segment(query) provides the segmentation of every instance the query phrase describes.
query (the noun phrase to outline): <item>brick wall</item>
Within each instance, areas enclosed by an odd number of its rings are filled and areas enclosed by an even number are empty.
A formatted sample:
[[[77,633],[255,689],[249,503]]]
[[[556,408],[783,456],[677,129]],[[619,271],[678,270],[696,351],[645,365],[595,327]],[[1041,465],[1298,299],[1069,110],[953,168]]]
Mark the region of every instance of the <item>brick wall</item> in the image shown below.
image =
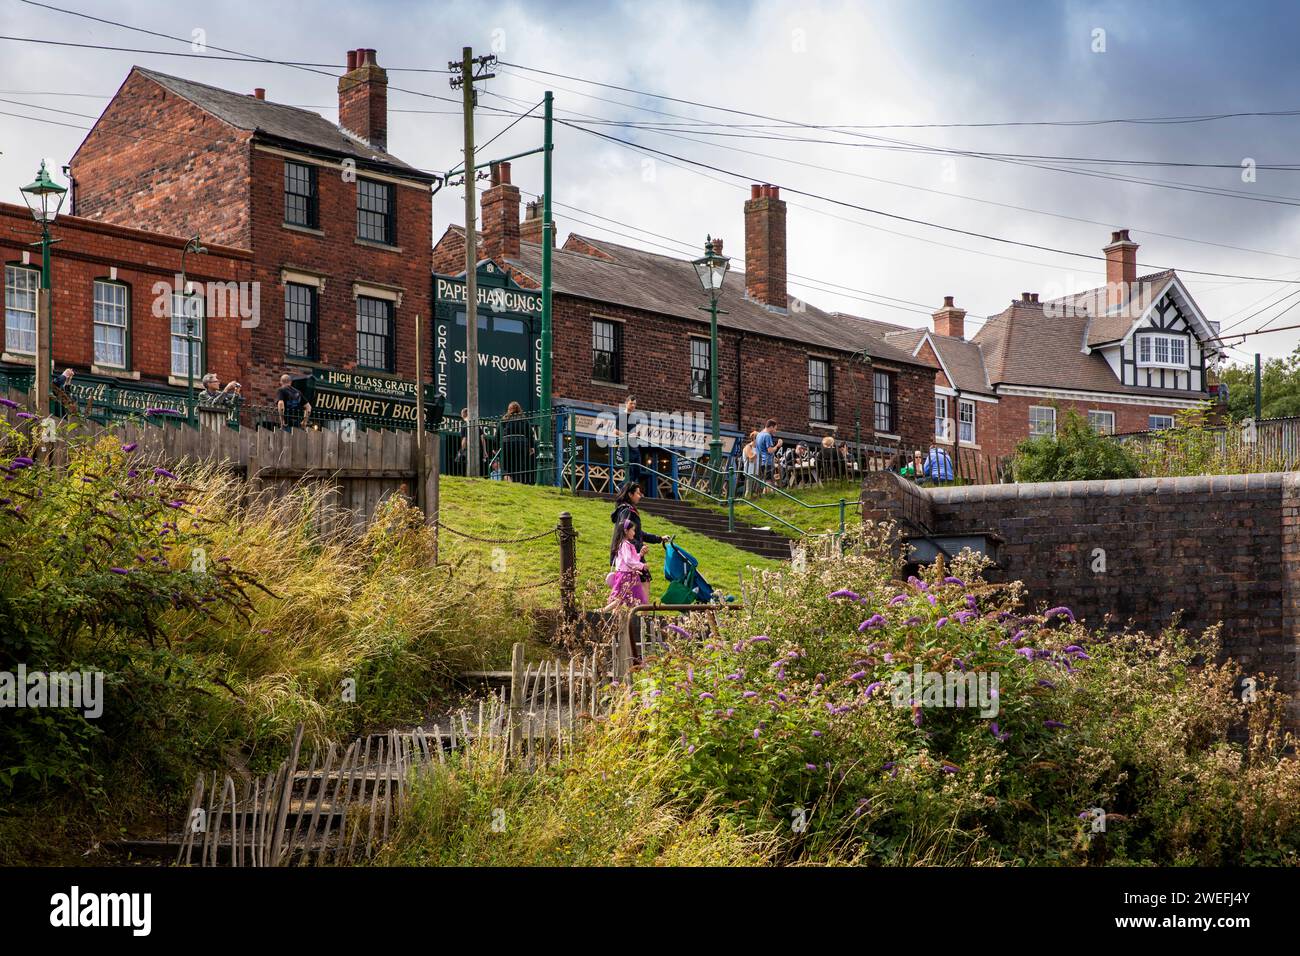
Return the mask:
[[[1063,422],[1067,409],[1073,408],[1086,419],[1088,410],[1110,411],[1114,413],[1116,433],[1148,430],[1148,416],[1152,414],[1176,415],[1180,409],[1160,405],[1157,398],[1152,403],[1139,405],[1094,401],[1036,398],[1002,395],[995,407],[977,402],[977,417],[980,421],[977,433],[977,442],[985,453],[996,455],[1012,455],[1018,443],[1029,436],[1029,406],[1057,406],[1058,427]],[[986,409],[992,409],[992,414],[986,413]]]
[[[233,129],[133,70],[71,160],[76,212],[79,216],[175,236],[202,235],[204,242],[249,248],[251,239],[248,213],[250,133]]]
[[[993,531],[1005,539],[1000,555],[1003,567],[992,579],[1025,581],[1031,603],[1065,604],[1092,627],[1131,623],[1150,632],[1162,628],[1180,611],[1184,626],[1195,633],[1221,621],[1225,652],[1251,672],[1278,676],[1281,689],[1295,697],[1300,691],[1298,645],[1300,641],[1300,473],[1269,474],[915,489],[894,476],[875,476],[863,487],[863,515],[871,518],[926,514],[909,496],[926,495],[935,533]],[[1291,724],[1300,728],[1300,700],[1291,700]],[[1097,549],[1104,551],[1105,572],[1094,571]]]
[[[708,338],[708,325],[565,295],[554,296],[554,392],[561,398],[610,404],[622,403],[629,393],[637,396],[642,410],[696,411],[708,418],[712,403],[690,396],[690,337]],[[848,355],[763,336],[722,329],[719,334],[719,392],[722,422],[742,425],[745,430],[760,428],[767,417],[777,418],[780,431],[813,434],[833,433],[842,440],[855,440],[855,419],[860,415],[863,441],[872,441],[872,396],[869,369]],[[895,378],[900,431],[905,445],[923,443],[932,425],[932,372],[922,366],[888,366]],[[622,386],[592,381],[592,319],[604,318],[624,323],[624,373]],[[833,431],[808,421],[808,355],[826,356],[832,360]]]
[[[60,371],[69,365],[82,372],[90,372],[94,357],[93,301],[95,280],[112,280],[116,268],[116,281],[126,286],[129,317],[127,380],[166,384],[170,369],[170,290],[176,285],[185,238],[164,236],[69,216],[60,216],[51,232],[60,241],[52,247],[52,287],[54,299],[55,363]],[[26,207],[0,203],[0,256],[6,265],[20,264],[26,251],[32,268],[40,269],[40,251],[29,246],[41,236]],[[186,256],[187,278],[194,283],[247,281],[251,274],[251,257],[248,251],[209,245],[207,254]],[[211,318],[207,325],[206,366],[229,378],[228,369],[238,369],[248,335],[238,318]],[[156,282],[169,287],[155,316]]]
[[[255,401],[269,401],[282,371],[307,371],[315,364],[335,368],[352,368],[357,362],[356,316],[353,284],[359,282],[401,291],[401,303],[395,310],[395,374],[409,380],[415,377],[414,325],[416,314],[422,318],[426,356],[431,348],[432,304],[429,251],[432,245],[431,194],[423,185],[396,185],[396,247],[391,249],[356,240],[357,182],[344,180],[340,166],[318,166],[319,230],[308,230],[284,226],[283,167],[286,157],[259,149],[253,153],[252,206],[255,276],[261,283],[263,322],[254,335],[246,373]],[[284,287],[282,269],[322,277],[325,287],[319,294],[319,359],[316,364],[284,354]],[[431,380],[431,368],[425,368],[425,379]]]

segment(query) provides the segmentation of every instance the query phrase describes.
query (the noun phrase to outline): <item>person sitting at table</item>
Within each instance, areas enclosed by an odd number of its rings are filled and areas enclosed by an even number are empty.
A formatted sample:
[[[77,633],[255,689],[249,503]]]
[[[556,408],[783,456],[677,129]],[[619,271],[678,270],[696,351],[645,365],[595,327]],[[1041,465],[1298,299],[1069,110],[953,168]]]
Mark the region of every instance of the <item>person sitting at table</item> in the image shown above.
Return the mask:
[[[954,481],[954,470],[951,458],[947,451],[935,445],[931,445],[928,455],[923,466],[923,471],[926,478],[935,483]]]

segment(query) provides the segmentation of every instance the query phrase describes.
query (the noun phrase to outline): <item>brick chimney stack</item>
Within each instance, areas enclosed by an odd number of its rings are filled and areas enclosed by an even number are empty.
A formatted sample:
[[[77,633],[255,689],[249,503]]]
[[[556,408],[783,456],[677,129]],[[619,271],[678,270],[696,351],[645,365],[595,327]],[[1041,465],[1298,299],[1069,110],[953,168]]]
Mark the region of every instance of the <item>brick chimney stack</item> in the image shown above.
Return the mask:
[[[1107,305],[1111,308],[1127,303],[1133,292],[1137,277],[1137,266],[1136,257],[1139,246],[1130,239],[1128,228],[1112,232],[1110,244],[1103,249],[1106,259]]]
[[[525,217],[520,227],[520,236],[521,240],[540,244],[543,240],[544,225],[543,218],[543,205],[541,200],[535,200],[527,203]],[[555,235],[553,230],[550,240],[552,247],[555,247]]]
[[[954,296],[945,296],[943,306],[933,314],[934,330],[937,335],[954,337],[960,339],[964,339],[964,318],[967,310],[954,306]]]
[[[480,248],[482,257],[498,259],[518,258],[520,254],[521,227],[520,220],[520,190],[511,183],[511,169],[508,161],[491,164],[491,186],[482,194],[481,203],[482,230]]]
[[[745,223],[746,296],[772,309],[787,310],[786,204],[779,196],[779,187],[766,184],[752,184],[751,197],[744,205]]]
[[[377,64],[376,51],[367,47],[347,51],[347,71],[338,81],[339,106],[339,125],[374,148],[387,151],[387,95],[388,81],[386,71]]]

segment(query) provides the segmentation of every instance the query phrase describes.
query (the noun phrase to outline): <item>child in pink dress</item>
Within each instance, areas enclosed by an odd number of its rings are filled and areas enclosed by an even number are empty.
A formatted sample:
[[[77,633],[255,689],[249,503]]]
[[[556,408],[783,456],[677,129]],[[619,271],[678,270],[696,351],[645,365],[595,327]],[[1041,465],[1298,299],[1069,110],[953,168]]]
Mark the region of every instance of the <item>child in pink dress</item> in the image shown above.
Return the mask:
[[[613,570],[605,579],[611,590],[610,600],[603,610],[608,613],[621,605],[628,607],[649,603],[648,591],[645,583],[641,578],[641,572],[649,568],[643,559],[649,546],[644,546],[638,551],[634,544],[635,524],[626,518],[614,534],[622,536],[613,552]]]

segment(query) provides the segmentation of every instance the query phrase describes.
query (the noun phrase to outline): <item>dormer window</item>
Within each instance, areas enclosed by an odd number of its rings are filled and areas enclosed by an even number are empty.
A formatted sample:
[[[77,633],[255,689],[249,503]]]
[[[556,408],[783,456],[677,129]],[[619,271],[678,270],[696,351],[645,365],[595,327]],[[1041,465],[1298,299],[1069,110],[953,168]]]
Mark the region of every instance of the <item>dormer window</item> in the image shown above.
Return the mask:
[[[1137,364],[1141,367],[1153,367],[1183,369],[1188,368],[1188,341],[1186,336],[1162,334],[1144,334],[1137,337]]]

